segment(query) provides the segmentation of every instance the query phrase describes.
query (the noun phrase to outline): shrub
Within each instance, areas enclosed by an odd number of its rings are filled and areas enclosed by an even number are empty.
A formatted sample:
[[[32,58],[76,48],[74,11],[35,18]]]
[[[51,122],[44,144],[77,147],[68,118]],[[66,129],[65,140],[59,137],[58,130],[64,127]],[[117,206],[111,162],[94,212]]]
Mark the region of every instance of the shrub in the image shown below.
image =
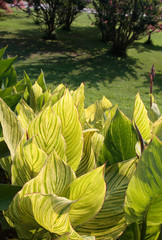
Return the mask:
[[[156,25],[158,20],[156,17],[159,11],[159,7],[160,3],[159,0],[143,1],[145,0],[126,1],[122,1],[114,0],[110,1],[102,0],[94,0],[93,3],[95,8],[97,12],[96,17],[97,23],[102,33],[102,37],[104,41],[111,42],[113,51],[119,54],[125,54],[127,47],[141,36],[146,30],[148,25],[152,25],[152,26]]]

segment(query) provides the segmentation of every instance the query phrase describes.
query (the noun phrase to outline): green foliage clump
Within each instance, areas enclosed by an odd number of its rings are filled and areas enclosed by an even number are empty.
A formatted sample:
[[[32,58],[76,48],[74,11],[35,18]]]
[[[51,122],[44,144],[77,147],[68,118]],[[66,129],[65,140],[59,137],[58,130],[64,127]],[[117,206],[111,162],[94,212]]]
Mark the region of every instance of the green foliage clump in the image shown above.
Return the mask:
[[[162,118],[155,113],[153,121],[148,117],[148,113],[139,95],[136,96],[132,120],[128,119],[120,110],[117,105],[113,106],[111,102],[105,97],[85,109],[84,104],[84,83],[74,91],[69,91],[62,83],[53,91],[47,88],[42,72],[36,82],[32,85],[26,73],[24,78],[29,80],[23,95],[13,111],[0,97],[0,122],[2,126],[3,133],[0,144],[6,144],[8,152],[2,150],[0,163],[11,180],[11,184],[0,184],[0,207],[8,224],[16,229],[19,239],[45,239],[49,240],[56,239],[69,239],[73,240],[94,239],[117,239],[124,232],[125,236],[138,236],[142,239],[158,239],[162,217],[160,210],[162,199],[161,188],[162,184],[161,179],[162,170],[161,165],[162,147]]]
[[[144,1],[146,0],[125,1],[111,0],[113,1],[101,0],[94,0],[93,3],[97,13],[96,16],[97,23],[102,33],[102,37],[104,41],[112,43],[112,48],[113,52],[120,54],[124,54],[128,46],[140,37],[146,30],[149,25],[155,26],[158,21],[157,15],[160,10],[160,1],[158,0]]]

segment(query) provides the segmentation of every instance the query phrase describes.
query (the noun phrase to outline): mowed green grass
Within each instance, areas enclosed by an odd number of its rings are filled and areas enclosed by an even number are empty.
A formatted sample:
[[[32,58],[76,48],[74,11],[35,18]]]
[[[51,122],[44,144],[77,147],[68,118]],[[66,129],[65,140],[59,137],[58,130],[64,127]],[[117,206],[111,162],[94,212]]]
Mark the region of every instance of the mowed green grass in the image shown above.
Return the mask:
[[[92,23],[89,19],[86,13],[80,15],[75,21],[72,26],[72,31],[68,32],[57,30],[58,39],[55,41],[46,41],[42,38],[43,34],[40,28],[34,24],[33,19],[29,17],[22,12],[17,10],[11,15],[0,17],[0,48],[8,45],[7,53],[10,57],[18,55],[14,65],[16,69],[19,79],[23,79],[23,73],[25,70],[33,82],[39,75],[42,69],[47,83],[52,89],[61,83],[66,84],[69,88],[75,90],[83,81],[85,84],[85,105],[86,107],[104,95],[114,104],[118,103],[120,109],[131,119],[135,97],[138,91],[144,103],[149,109],[149,73],[153,63],[155,64],[156,74],[153,91],[157,104],[162,112],[162,32],[153,34],[152,39],[154,44],[152,46],[145,44],[147,37],[135,42],[128,50],[127,57],[123,58],[113,56],[110,52],[109,46],[101,41],[101,36],[99,30]]]

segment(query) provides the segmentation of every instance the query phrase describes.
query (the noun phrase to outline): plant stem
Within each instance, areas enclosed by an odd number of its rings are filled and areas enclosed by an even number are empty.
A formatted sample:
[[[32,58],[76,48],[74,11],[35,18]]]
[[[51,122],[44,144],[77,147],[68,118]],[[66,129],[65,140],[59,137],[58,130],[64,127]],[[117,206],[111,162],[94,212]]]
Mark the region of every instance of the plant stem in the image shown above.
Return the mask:
[[[146,228],[146,221],[144,220],[142,224],[141,231],[141,236],[140,240],[145,240]]]
[[[138,223],[134,223],[134,229],[133,227],[134,233],[134,239],[136,240],[140,240],[140,233],[139,224]]]

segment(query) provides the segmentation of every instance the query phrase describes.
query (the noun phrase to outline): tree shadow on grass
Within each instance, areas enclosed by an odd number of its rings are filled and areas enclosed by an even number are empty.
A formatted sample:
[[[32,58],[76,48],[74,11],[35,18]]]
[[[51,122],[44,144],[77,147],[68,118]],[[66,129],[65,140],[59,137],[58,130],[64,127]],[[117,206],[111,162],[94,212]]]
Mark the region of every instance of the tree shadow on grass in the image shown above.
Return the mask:
[[[85,27],[77,28],[73,27],[73,31],[69,32],[58,31],[58,40],[54,41],[45,41],[42,37],[41,32],[36,33],[35,30],[20,30],[10,38],[4,38],[9,34],[4,31],[0,33],[1,37],[0,39],[1,47],[9,46],[6,52],[9,56],[18,56],[15,62],[16,69],[18,76],[23,76],[23,71],[25,70],[31,79],[36,80],[39,74],[41,69],[44,71],[46,82],[52,85],[57,85],[60,83],[66,84],[72,88],[78,87],[84,81],[88,87],[93,87],[98,88],[98,83],[102,82],[104,84],[111,83],[117,79],[125,80],[129,81],[129,76],[131,76],[135,79],[137,79],[137,69],[142,67],[138,64],[138,59],[131,57],[125,57],[123,58],[114,56],[110,53],[107,45],[99,40],[94,34],[96,33],[96,29],[91,27]]]
[[[137,52],[141,53],[142,52],[159,51],[161,51],[162,53],[162,46],[151,44],[146,43],[146,42],[143,43],[139,42],[134,42],[131,47],[131,48],[135,48],[137,51]]]

